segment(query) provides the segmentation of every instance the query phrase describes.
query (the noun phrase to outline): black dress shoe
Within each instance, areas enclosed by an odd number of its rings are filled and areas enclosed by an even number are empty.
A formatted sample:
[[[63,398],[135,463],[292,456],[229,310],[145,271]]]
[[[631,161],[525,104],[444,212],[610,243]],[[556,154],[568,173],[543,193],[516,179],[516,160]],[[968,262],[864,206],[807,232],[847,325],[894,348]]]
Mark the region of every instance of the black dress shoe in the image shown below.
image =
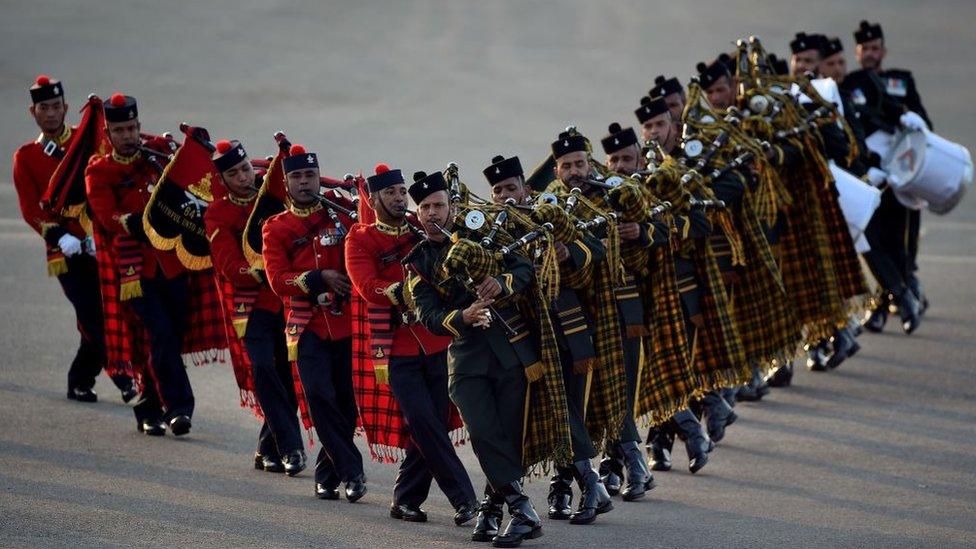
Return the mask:
[[[264,465],[263,461],[264,457],[261,453],[255,453],[253,461],[253,465],[255,470],[264,470]]]
[[[340,496],[339,491],[337,486],[328,486],[322,483],[317,482],[315,486],[315,494],[316,498],[324,500],[338,500]]]
[[[73,388],[69,388],[67,392],[67,398],[70,400],[75,400],[80,402],[91,403],[97,402],[97,394],[91,389]]]
[[[477,505],[474,501],[462,504],[456,508],[456,512],[454,516],[454,521],[457,526],[461,526],[472,520],[477,515]]]
[[[166,427],[164,422],[160,420],[148,420],[144,419],[137,424],[137,430],[140,432],[149,436],[164,436],[166,432]]]
[[[345,489],[346,498],[350,503],[354,503],[363,497],[367,491],[367,487],[364,479],[358,478],[346,482]]]
[[[568,467],[557,467],[557,472],[551,479],[548,497],[549,508],[548,515],[551,520],[568,520],[572,514],[571,508],[573,495],[572,488],[573,473]]]
[[[280,458],[275,457],[271,456],[262,456],[262,469],[266,472],[277,473],[281,473],[285,471],[284,465]]]
[[[392,504],[390,511],[390,516],[395,519],[402,520],[409,522],[426,522],[428,518],[426,512],[421,509],[417,506],[406,504]]]
[[[127,404],[137,397],[139,393],[134,383],[130,383],[127,388],[120,389],[121,399],[122,397],[123,402]]]
[[[169,420],[169,427],[174,436],[181,436],[187,434],[191,428],[191,420],[189,416],[185,415],[179,415]]]
[[[283,469],[286,474],[291,477],[294,477],[306,468],[306,453],[301,449],[295,449],[286,453],[282,458]]]

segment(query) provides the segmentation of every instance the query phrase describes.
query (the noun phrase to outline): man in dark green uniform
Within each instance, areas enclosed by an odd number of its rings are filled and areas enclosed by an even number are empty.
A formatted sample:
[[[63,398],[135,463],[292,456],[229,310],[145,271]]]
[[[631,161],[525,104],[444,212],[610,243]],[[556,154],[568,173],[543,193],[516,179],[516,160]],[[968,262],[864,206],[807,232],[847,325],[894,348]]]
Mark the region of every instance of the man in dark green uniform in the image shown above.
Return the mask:
[[[882,69],[882,63],[887,53],[884,35],[880,24],[872,24],[862,20],[859,27],[854,34],[857,44],[855,54],[861,68],[875,72],[880,79],[888,96],[913,114],[906,114],[902,124],[911,129],[926,127],[932,130],[932,123],[921,101],[912,73],[904,69]],[[921,284],[917,276],[917,259],[920,225],[920,210],[906,209],[906,223],[905,227],[907,247],[902,268],[907,284],[920,303],[920,312],[924,313],[928,305],[928,301],[922,290]]]
[[[588,374],[577,367],[595,361],[591,322],[585,313],[577,291],[585,288],[574,288],[567,277],[563,275],[556,301],[550,308],[559,353],[568,406],[572,452],[572,466],[557,466],[557,474],[551,478],[549,497],[549,519],[568,520],[573,524],[591,524],[597,515],[613,510],[612,502],[590,460],[598,454],[584,421]],[[531,190],[525,184],[523,170],[518,157],[506,158],[500,155],[492,158],[492,164],[482,171],[491,187],[491,200],[500,205],[511,199],[518,205],[527,205]],[[570,242],[556,242],[557,255],[562,271],[568,274],[591,270],[605,258],[605,249],[601,242],[589,235],[583,235],[580,239]],[[572,483],[575,478],[582,492],[577,513],[571,513]],[[524,235],[512,233],[515,239]],[[505,227],[511,233],[515,228]]]
[[[518,256],[508,255],[505,259],[505,270],[498,276],[467,284],[447,277],[441,267],[452,243],[443,232],[453,230],[454,209],[442,174],[417,172],[409,191],[428,237],[411,256],[414,274],[409,285],[421,323],[435,335],[450,335],[454,338],[448,350],[449,385],[450,396],[460,411],[469,432],[473,449],[487,478],[486,498],[479,509],[478,521],[472,539],[476,541],[492,540],[495,547],[515,547],[523,540],[542,536],[541,521],[521,486],[524,471],[522,463],[522,431],[527,381],[523,369],[530,364],[513,344],[495,314],[509,318],[509,311],[514,305],[491,307],[497,300],[526,291],[534,275],[530,262]],[[503,533],[498,533],[502,501],[507,502],[512,518]]]

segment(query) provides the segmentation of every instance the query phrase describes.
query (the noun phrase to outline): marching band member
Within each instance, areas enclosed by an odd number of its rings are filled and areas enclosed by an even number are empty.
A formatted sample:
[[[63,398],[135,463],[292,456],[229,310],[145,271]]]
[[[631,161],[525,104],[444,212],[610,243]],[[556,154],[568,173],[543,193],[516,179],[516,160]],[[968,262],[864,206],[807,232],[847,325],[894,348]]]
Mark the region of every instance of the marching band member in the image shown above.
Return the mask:
[[[270,472],[284,472],[292,477],[305,469],[306,461],[296,413],[297,407],[291,365],[288,359],[284,332],[285,324],[282,302],[272,290],[263,270],[254,268],[246,259],[242,247],[242,237],[246,223],[254,208],[257,195],[256,178],[250,159],[240,141],[221,141],[216,144],[214,163],[221,176],[226,193],[208,206],[204,218],[213,264],[230,305],[224,307],[224,316],[229,316],[235,333],[228,336],[241,338],[247,356],[240,359],[249,361],[254,392],[263,418],[255,460],[255,467]]]
[[[44,210],[39,206],[51,177],[76,135],[76,129],[65,124],[67,106],[62,81],[39,74],[29,91],[32,103],[28,110],[42,133],[36,139],[19,147],[13,156],[13,178],[22,216],[29,226],[45,240],[49,276],[56,276],[64,293],[74,308],[80,339],[80,343],[68,371],[67,398],[81,402],[96,402],[97,396],[93,389],[96,378],[106,363],[106,355],[98,273],[92,242],[79,222]],[[130,402],[138,393],[129,376],[118,374],[111,378],[121,391],[124,402]]]
[[[334,500],[339,498],[339,484],[344,483],[345,498],[352,503],[362,498],[367,490],[361,454],[353,441],[357,415],[352,383],[350,307],[348,297],[351,287],[343,256],[343,239],[352,219],[323,203],[318,157],[300,145],[292,145],[288,156],[283,159],[288,201],[287,210],[268,219],[262,229],[263,255],[267,277],[272,289],[286,303],[286,333],[289,360],[295,360],[311,420],[322,446],[316,461],[315,476],[315,494],[319,499]]]

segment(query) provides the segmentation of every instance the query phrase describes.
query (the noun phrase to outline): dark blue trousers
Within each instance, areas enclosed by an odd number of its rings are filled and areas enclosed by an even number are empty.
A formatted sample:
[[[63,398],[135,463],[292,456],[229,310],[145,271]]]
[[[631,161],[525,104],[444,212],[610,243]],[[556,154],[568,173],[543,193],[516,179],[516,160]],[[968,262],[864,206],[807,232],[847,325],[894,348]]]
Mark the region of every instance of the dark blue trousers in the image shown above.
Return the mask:
[[[412,439],[399,469],[394,488],[394,503],[418,506],[427,499],[432,479],[436,479],[439,486],[454,507],[474,501],[475,495],[471,481],[450,440],[448,430],[450,403],[448,392],[447,357],[445,351],[431,355],[407,356],[394,356],[390,358],[389,369],[390,386],[410,429]]]
[[[317,458],[315,476],[316,482],[335,488],[342,482],[364,478],[362,455],[353,441],[357,418],[357,412],[352,383],[351,338],[335,341],[322,339],[309,330],[305,330],[299,338],[297,366],[315,430],[322,447]]]
[[[283,314],[261,309],[254,309],[248,319],[243,341],[250,360],[254,378],[256,396],[266,419],[259,434],[258,453],[266,456],[279,457],[293,450],[303,448],[297,416],[297,403],[284,332],[285,324]]]
[[[187,328],[189,294],[186,274],[167,280],[160,271],[154,279],[141,279],[143,296],[128,301],[149,332],[151,353],[151,375],[155,383],[146,382],[143,397],[136,407],[136,419],[158,419],[159,415],[153,410],[161,405],[165,412],[161,419],[168,420],[179,415],[192,416],[195,402],[193,392],[181,355],[184,334]]]

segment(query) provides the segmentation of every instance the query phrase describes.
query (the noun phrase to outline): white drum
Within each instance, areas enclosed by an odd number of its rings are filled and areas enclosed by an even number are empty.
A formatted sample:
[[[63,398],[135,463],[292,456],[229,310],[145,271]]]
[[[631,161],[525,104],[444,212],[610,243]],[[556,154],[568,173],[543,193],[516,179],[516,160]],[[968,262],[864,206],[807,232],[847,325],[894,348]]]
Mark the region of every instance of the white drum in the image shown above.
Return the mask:
[[[969,151],[961,145],[945,139],[927,130],[912,132],[903,132],[897,135],[888,156],[884,158],[883,169],[893,175],[888,181],[903,203],[927,204],[929,210],[940,215],[948,213],[959,203],[973,179],[973,163]]]
[[[862,236],[875,211],[881,203],[881,191],[839,167],[832,160],[829,164],[839,195],[839,204],[851,233],[852,238],[856,241]]]

